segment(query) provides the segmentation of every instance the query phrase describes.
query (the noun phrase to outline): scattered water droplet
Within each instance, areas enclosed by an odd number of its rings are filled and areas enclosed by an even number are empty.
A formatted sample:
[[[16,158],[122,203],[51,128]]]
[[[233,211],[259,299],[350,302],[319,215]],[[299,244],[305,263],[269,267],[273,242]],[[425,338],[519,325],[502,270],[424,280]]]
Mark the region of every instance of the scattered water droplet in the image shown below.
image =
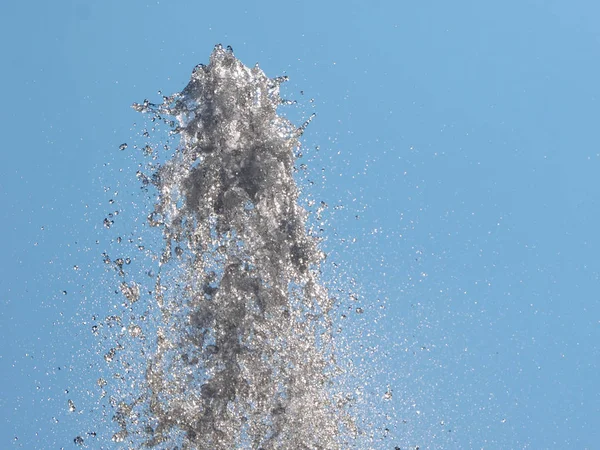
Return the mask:
[[[387,401],[392,399],[393,395],[392,390],[388,388],[388,389],[385,394],[384,394],[382,398]]]
[[[119,443],[124,441],[127,435],[127,433],[125,430],[121,430],[113,435],[112,437],[112,441]]]
[[[115,348],[111,348],[108,353],[107,352],[104,356],[105,361],[108,363],[112,362],[116,353],[116,349]]]
[[[128,284],[125,282],[121,282],[120,289],[123,294],[129,301],[133,303],[139,300],[140,294],[140,290],[139,286],[135,283]]]
[[[138,337],[142,335],[142,330],[140,326],[136,325],[130,325],[128,330],[130,335],[135,338],[136,337]]]

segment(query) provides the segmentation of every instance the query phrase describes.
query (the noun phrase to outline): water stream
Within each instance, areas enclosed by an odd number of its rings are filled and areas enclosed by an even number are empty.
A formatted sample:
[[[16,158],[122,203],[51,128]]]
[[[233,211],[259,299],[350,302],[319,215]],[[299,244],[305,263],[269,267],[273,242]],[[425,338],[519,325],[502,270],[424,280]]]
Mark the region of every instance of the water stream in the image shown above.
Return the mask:
[[[148,216],[148,224],[161,230],[163,246],[152,292],[159,318],[153,327],[129,329],[130,341],[143,336],[153,343],[144,358],[143,373],[135,384],[136,398],[120,401],[114,419],[120,428],[112,440],[138,447],[218,450],[239,448],[264,449],[328,449],[345,448],[353,427],[347,411],[348,398],[332,382],[339,370],[336,364],[330,312],[335,303],[320,281],[320,265],[324,257],[316,238],[307,228],[307,212],[298,204],[299,191],[293,175],[295,156],[305,124],[299,128],[277,114],[278,107],[283,103],[278,90],[285,78],[268,78],[259,67],[245,67],[229,50],[217,45],[207,65],[197,65],[187,86],[181,92],[165,98],[162,104],[133,104],[136,110],[152,117],[152,121],[167,123],[178,142],[171,158],[153,166],[152,173],[139,173],[141,180],[157,192],[154,208]],[[120,289],[130,304],[140,300],[140,282],[123,282]]]

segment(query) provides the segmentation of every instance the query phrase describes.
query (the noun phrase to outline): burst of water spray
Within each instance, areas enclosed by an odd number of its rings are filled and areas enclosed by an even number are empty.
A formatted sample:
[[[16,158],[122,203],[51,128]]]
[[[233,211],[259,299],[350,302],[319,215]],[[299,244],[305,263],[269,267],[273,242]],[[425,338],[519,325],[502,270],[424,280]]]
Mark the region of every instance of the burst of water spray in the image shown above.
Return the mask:
[[[151,178],[159,193],[154,211],[149,216],[150,224],[162,228],[165,245],[154,291],[162,316],[157,332],[157,346],[148,363],[141,396],[131,404],[122,404],[115,418],[122,428],[114,440],[125,440],[136,427],[143,430],[145,445],[217,450],[238,448],[269,449],[339,449],[344,400],[332,395],[331,377],[335,370],[329,315],[333,303],[319,280],[319,266],[323,256],[314,237],[306,232],[306,212],[298,203],[298,189],[293,178],[294,152],[304,127],[297,128],[277,114],[281,78],[269,79],[260,68],[246,68],[229,50],[217,45],[207,66],[198,65],[184,91],[165,99],[162,105],[134,104],[136,111],[153,113],[155,118],[175,117],[180,143],[172,159],[161,165]],[[123,285],[121,289],[126,297],[139,298],[138,285]]]

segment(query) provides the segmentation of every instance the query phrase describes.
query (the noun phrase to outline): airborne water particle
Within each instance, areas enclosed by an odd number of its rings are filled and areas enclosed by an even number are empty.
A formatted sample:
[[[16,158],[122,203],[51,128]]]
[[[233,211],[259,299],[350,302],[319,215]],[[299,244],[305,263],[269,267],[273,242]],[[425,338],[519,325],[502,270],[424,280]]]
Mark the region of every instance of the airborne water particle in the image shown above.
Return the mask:
[[[382,398],[387,401],[387,400],[391,400],[393,396],[392,390],[388,388],[388,389],[385,393]]]
[[[116,353],[116,349],[115,348],[111,348],[108,353],[107,352],[104,356],[105,361],[108,363],[112,362]]]
[[[122,430],[122,431],[115,433],[112,437],[112,441],[119,443],[124,441],[127,435],[127,432]]]
[[[137,302],[140,296],[140,290],[139,286],[135,283],[128,284],[125,282],[121,282],[120,289],[124,296],[132,303]]]
[[[142,335],[142,330],[140,326],[136,325],[130,325],[129,330],[128,328],[129,334],[133,337],[138,337]]]
[[[74,403],[70,398],[68,401],[68,408],[70,412],[74,412],[76,411],[76,407]]]
[[[128,147],[127,143],[124,143],[119,146],[119,150],[123,151],[124,150]]]

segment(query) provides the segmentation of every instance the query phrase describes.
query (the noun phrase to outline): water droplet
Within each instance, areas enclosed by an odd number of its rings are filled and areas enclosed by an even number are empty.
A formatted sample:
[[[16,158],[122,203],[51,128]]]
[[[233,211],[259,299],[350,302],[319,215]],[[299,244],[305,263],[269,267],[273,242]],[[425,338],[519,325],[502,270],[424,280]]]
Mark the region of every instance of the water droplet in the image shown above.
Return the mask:
[[[120,289],[123,294],[130,302],[134,303],[139,299],[140,295],[140,290],[139,286],[135,283],[128,284],[125,282],[121,282]]]
[[[127,435],[127,431],[125,430],[121,430],[113,435],[112,437],[112,441],[117,442],[119,443],[124,441]]]
[[[115,348],[111,348],[108,353],[104,355],[104,358],[107,363],[108,363],[112,362],[116,353],[116,349]]]
[[[124,150],[128,147],[127,143],[124,143],[119,146],[119,150],[123,151]]]
[[[76,407],[74,403],[70,398],[68,401],[68,408],[70,412],[74,412],[76,411]]]
[[[84,443],[84,439],[80,436],[78,436],[73,439],[75,440],[73,440],[76,445],[83,445]]]
[[[140,326],[136,325],[130,325],[128,330],[130,335],[135,338],[136,337],[138,337],[142,335],[142,330]]]
[[[393,395],[392,391],[389,387],[388,389],[385,394],[384,394],[382,398],[387,401],[392,399]]]
[[[205,68],[205,65],[201,63],[197,65],[194,68],[192,73],[193,75],[198,74]]]

